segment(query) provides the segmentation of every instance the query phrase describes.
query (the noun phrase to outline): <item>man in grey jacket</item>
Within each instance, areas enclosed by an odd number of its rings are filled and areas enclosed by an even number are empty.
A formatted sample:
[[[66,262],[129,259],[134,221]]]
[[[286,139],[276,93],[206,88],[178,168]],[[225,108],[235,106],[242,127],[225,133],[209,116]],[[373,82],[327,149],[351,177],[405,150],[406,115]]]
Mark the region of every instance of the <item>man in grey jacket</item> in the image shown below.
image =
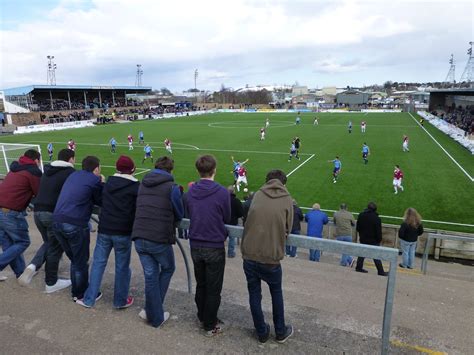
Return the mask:
[[[340,210],[334,213],[333,220],[336,227],[336,231],[335,232],[336,236],[336,240],[346,242],[353,242],[352,234],[352,227],[355,226],[355,221],[352,213],[347,211],[347,206],[344,202],[340,206]],[[344,254],[341,257],[340,266],[352,266],[353,260],[351,256]]]

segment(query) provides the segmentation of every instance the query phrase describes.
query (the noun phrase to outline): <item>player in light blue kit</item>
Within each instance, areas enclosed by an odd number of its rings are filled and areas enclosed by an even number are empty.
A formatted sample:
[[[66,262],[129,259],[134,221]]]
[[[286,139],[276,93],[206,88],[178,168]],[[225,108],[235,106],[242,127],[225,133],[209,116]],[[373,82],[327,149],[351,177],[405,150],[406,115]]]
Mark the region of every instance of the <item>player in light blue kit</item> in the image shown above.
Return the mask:
[[[330,162],[334,164],[333,173],[333,183],[336,183],[339,175],[341,171],[342,165],[341,161],[340,161],[338,156],[335,156],[337,157],[333,160],[329,160],[328,162]]]
[[[369,163],[368,162],[368,155],[370,155],[370,150],[366,143],[364,142],[362,149],[362,157],[364,161],[365,164]]]
[[[352,131],[352,121],[349,121],[348,126],[348,132],[351,133]]]
[[[152,164],[153,162],[153,157],[152,155],[153,151],[149,144],[146,144],[144,148],[145,155],[142,161],[142,165],[148,157],[149,159],[150,157]]]
[[[117,142],[113,136],[109,143],[111,148],[111,153],[115,153],[116,152],[116,148]]]
[[[296,125],[299,125],[301,120],[299,116],[299,114],[296,118]]]
[[[48,154],[49,156],[49,160],[50,162],[53,158],[53,146],[52,142],[49,142],[47,146]]]
[[[144,144],[144,135],[143,131],[140,131],[139,134],[139,142],[140,146],[142,144]]]

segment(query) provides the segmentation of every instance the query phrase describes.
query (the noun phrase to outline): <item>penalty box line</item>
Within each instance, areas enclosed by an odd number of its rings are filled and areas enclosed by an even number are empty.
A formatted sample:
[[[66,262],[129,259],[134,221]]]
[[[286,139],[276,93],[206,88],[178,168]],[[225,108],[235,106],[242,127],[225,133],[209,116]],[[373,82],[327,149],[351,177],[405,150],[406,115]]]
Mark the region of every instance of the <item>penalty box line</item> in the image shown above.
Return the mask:
[[[290,172],[287,175],[288,178],[290,176],[295,172],[305,164],[315,156],[315,154],[312,154],[310,157],[305,160],[294,169]]]

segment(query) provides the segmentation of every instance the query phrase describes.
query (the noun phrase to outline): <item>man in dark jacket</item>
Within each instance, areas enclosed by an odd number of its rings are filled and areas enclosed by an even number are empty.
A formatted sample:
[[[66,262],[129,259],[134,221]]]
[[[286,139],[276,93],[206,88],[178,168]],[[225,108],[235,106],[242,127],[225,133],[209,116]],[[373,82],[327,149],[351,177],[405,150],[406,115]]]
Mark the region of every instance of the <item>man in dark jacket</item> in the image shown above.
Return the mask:
[[[33,196],[37,195],[40,183],[42,173],[38,166],[40,163],[40,153],[35,150],[30,149],[25,152],[18,161],[14,161],[10,166],[10,170],[0,187],[0,241],[2,244],[3,252],[0,256],[0,272],[9,264],[17,278],[24,272],[25,264],[23,253],[30,244],[30,238],[28,232],[28,224],[26,220],[26,210]],[[1,281],[6,280],[2,276]]]
[[[89,222],[93,209],[93,205],[101,205],[101,198],[104,178],[100,173],[100,162],[98,158],[94,156],[86,156],[82,162],[82,170],[72,173],[66,180],[63,186],[53,213],[53,230],[63,249],[68,257],[71,261],[71,277],[72,287],[71,291],[74,302],[83,298],[84,293],[88,286],[89,264],[88,266],[89,255],[90,235]],[[98,293],[97,298],[102,296]]]
[[[135,165],[132,159],[122,154],[116,162],[117,173],[109,177],[103,188],[102,197],[102,207],[100,212],[97,238],[90,275],[89,285],[82,300],[78,300],[76,303],[87,308],[95,306],[96,297],[99,293],[102,279],[111,250],[114,249],[115,255],[115,268],[114,299],[113,303],[115,308],[127,308],[133,304],[134,298],[128,295],[131,275],[130,262],[132,241],[131,236],[134,221],[139,182],[132,175],[135,170]]]
[[[133,226],[132,237],[144,271],[145,283],[145,308],[138,314],[141,318],[146,320],[154,327],[159,327],[169,318],[170,314],[163,311],[163,304],[175,267],[174,253],[172,245],[176,243],[176,225],[183,217],[184,212],[180,190],[178,185],[174,183],[174,178],[171,173],[174,168],[174,162],[170,157],[164,156],[157,159],[154,170],[147,174],[143,179],[138,192],[136,214]]]
[[[34,221],[43,239],[43,243],[19,279],[19,283],[23,285],[28,285],[41,266],[46,262],[45,271],[45,292],[50,293],[55,292],[70,286],[72,281],[64,279],[58,279],[58,272],[59,262],[63,252],[61,245],[55,236],[52,227],[53,212],[63,185],[66,179],[74,172],[75,152],[69,149],[62,149],[58,155],[58,160],[52,162],[44,167],[44,173],[41,179],[38,195],[33,201],[34,205]]]
[[[196,281],[196,289],[195,300],[198,311],[197,315],[204,328],[206,336],[211,337],[222,332],[222,323],[218,320],[217,315],[221,300],[221,294],[224,275],[225,261],[225,248],[224,243],[228,233],[224,225],[230,222],[231,213],[230,196],[225,188],[214,181],[217,163],[213,155],[204,155],[197,159],[195,165],[201,179],[192,186],[187,196],[187,202],[190,219],[190,232],[189,237]]]
[[[238,219],[243,217],[243,209],[242,202],[236,197],[235,193],[235,189],[234,184],[228,187],[231,200],[231,219],[229,223],[231,225],[238,225]],[[236,242],[235,237],[229,236],[228,247],[228,258],[235,258],[235,243]]]
[[[378,206],[373,202],[369,202],[368,207],[363,212],[359,214],[356,225],[356,229],[359,234],[360,242],[361,244],[374,245],[379,246],[382,240],[382,225],[381,220],[376,211]],[[374,259],[375,264],[379,275],[387,277],[388,273],[384,271],[383,266],[380,260]],[[367,270],[363,269],[364,257],[358,257],[356,267],[357,272],[367,273]]]
[[[302,211],[298,206],[296,200],[293,199],[293,223],[291,231],[291,235],[292,234],[300,235],[301,231],[301,221],[303,221],[304,217]],[[296,246],[292,246],[286,245],[286,255],[292,257],[296,257],[297,255],[297,248]]]

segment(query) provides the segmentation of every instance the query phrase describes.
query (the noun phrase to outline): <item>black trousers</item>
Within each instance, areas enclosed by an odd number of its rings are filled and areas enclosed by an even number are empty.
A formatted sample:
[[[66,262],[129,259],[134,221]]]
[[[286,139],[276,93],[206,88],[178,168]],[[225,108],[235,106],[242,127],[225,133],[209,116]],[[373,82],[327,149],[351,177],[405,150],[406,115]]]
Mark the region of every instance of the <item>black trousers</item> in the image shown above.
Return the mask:
[[[216,249],[210,248],[191,248],[191,254],[194,266],[194,271],[196,282],[196,287],[195,300],[198,311],[198,318],[203,324],[205,331],[213,330],[217,323],[217,315],[221,301],[221,294],[224,276],[225,262],[225,248]]]
[[[377,269],[378,274],[383,274],[384,272],[383,266],[380,260],[378,259],[373,259],[375,265]],[[365,258],[363,257],[358,257],[357,260],[356,266],[356,270],[362,270]]]

